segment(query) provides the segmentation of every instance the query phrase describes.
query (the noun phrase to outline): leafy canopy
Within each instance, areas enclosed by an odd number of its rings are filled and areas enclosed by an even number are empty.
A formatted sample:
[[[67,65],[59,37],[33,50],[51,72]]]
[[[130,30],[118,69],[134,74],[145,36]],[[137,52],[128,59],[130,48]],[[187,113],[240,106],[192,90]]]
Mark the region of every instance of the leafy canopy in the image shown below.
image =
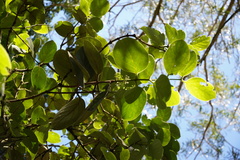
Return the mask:
[[[110,3],[106,0],[94,0],[90,1],[82,0],[80,4],[69,10],[75,21],[59,21],[53,26],[56,33],[63,37],[62,43],[59,47],[53,40],[46,40],[45,34],[52,30],[49,24],[45,24],[46,13],[43,1],[25,0],[9,0],[0,5],[0,29],[1,33],[0,58],[1,109],[0,126],[0,136],[4,147],[1,151],[6,159],[36,159],[40,157],[55,157],[52,159],[68,159],[75,156],[81,159],[140,159],[144,156],[148,159],[175,159],[180,148],[178,141],[180,134],[179,128],[174,124],[168,122],[171,115],[171,106],[180,104],[180,95],[171,82],[170,75],[179,75],[178,81],[182,81],[191,94],[198,99],[208,101],[216,97],[213,87],[209,82],[197,77],[185,80],[181,79],[188,75],[197,67],[199,51],[206,49],[210,42],[210,37],[201,36],[196,38],[189,44],[185,41],[185,32],[166,24],[164,33],[149,27],[141,27],[145,34],[145,38],[134,35],[124,35],[109,42],[97,34],[104,27],[101,18],[110,10]],[[156,117],[150,119],[142,113],[146,105],[158,106]],[[158,60],[163,61],[166,74],[155,76],[156,65]],[[60,134],[54,130],[62,130],[62,134],[69,138],[69,145],[54,145],[61,141]],[[57,148],[56,152],[47,148],[49,144]],[[152,52],[154,50],[161,50],[162,56]],[[109,46],[113,43],[113,47]]]

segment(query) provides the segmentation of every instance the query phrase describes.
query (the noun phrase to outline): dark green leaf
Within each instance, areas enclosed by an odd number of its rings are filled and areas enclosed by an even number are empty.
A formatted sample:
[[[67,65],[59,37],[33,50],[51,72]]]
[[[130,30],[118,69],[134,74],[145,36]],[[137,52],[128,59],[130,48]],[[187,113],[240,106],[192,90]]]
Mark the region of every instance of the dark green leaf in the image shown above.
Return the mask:
[[[158,139],[154,139],[153,142],[150,143],[149,148],[149,155],[150,155],[152,159],[156,160],[160,160],[161,159],[163,155],[163,150],[164,152],[161,141]]]
[[[157,116],[159,117],[164,121],[168,121],[170,118],[171,117],[171,113],[172,109],[169,107],[168,107],[164,109],[158,109],[157,112]]]
[[[171,85],[169,80],[167,76],[163,75],[160,75],[154,84],[154,87],[156,95],[156,100],[155,98],[157,106],[161,109],[165,109],[166,107],[166,103],[169,99],[171,95]]]
[[[128,149],[123,149],[120,154],[120,160],[129,160],[130,156],[130,153]]]
[[[90,19],[89,22],[94,30],[97,32],[99,32],[103,27],[103,23],[101,19],[97,17],[94,17]]]
[[[70,126],[78,120],[79,116],[83,114],[85,110],[85,104],[84,100],[80,98],[76,98],[68,103],[63,107],[61,108],[54,118],[51,125],[52,125],[52,129],[59,130],[66,128]]]
[[[117,159],[113,153],[109,151],[104,147],[101,147],[101,150],[104,156],[105,160],[117,160]]]
[[[63,37],[67,37],[68,36],[74,31],[74,27],[73,27],[72,23],[71,23],[67,21],[58,21],[56,25],[55,24],[55,29],[57,33]]]
[[[143,89],[139,87],[135,87],[135,88],[129,90],[125,92],[122,98],[121,103],[121,109],[122,117],[124,120],[131,121],[137,118],[141,113],[146,103],[146,93]]]
[[[116,64],[119,68],[124,70],[128,72],[135,73],[139,73],[144,70],[147,66],[149,61],[148,58],[148,54],[142,44],[141,44],[136,40],[129,38],[125,38],[123,39],[118,41],[115,46],[113,50],[113,57]]]
[[[164,66],[168,74],[176,74],[185,68],[187,63],[189,62],[190,56],[190,52],[187,43],[183,40],[176,40],[178,41],[174,41],[170,46],[164,56]]]
[[[101,17],[107,13],[110,7],[110,5],[108,1],[106,0],[93,0],[91,4],[91,8],[90,9],[92,14],[97,17]]]
[[[84,41],[84,48],[85,54],[91,66],[97,74],[101,73],[101,72],[103,68],[103,63],[102,58],[99,52],[96,48],[92,43],[88,41]]]
[[[43,63],[48,63],[53,60],[54,55],[57,49],[57,46],[55,42],[53,41],[48,41],[48,42],[44,44],[40,51],[39,56],[39,60]]]
[[[23,145],[24,145],[30,154],[32,158],[37,152],[38,148],[39,143],[38,145],[38,140],[36,136],[35,135],[32,130],[28,129],[25,128],[24,131],[23,131],[26,137],[22,140]]]
[[[170,126],[171,136],[175,138],[175,139],[179,139],[181,137],[179,128],[174,124],[173,123],[169,123]]]
[[[32,86],[36,88],[37,89],[42,89],[46,86],[47,76],[44,69],[41,67],[38,66],[34,67],[34,68],[31,73],[31,78]]]
[[[34,124],[40,124],[38,125],[47,124],[48,122],[48,117],[46,115],[44,108],[40,106],[37,106],[33,111],[31,115],[31,122]]]

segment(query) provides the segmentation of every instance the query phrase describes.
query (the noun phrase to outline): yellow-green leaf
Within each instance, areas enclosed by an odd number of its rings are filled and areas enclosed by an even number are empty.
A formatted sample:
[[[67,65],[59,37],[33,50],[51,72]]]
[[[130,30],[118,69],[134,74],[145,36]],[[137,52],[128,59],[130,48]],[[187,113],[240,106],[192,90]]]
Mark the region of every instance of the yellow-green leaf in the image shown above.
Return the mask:
[[[0,74],[2,74],[4,76],[10,75],[9,74],[10,69],[12,69],[12,66],[10,58],[7,52],[4,47],[0,44]]]
[[[50,132],[49,130],[48,135],[47,141],[50,143],[60,143],[61,141],[60,135],[58,133],[51,131]]]
[[[179,92],[174,90],[174,87],[172,87],[171,90],[171,94],[170,98],[166,103],[167,106],[174,106],[179,104],[180,102],[180,96]]]
[[[192,95],[198,99],[205,101],[208,101],[213,99],[216,98],[216,91],[215,93],[213,85],[208,82],[207,82],[203,79],[198,77],[194,77],[184,82],[186,88],[190,93]]]

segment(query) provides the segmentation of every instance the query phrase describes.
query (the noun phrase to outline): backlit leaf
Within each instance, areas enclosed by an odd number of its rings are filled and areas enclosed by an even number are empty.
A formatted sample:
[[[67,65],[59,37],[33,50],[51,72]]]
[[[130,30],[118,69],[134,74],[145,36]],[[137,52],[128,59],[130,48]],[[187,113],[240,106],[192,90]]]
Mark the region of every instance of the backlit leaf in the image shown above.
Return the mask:
[[[83,114],[83,113],[85,109],[85,104],[84,100],[80,98],[77,98],[71,101],[61,108],[54,118],[52,122],[52,129],[59,130],[66,128],[72,125],[73,125],[74,122],[76,122],[80,115]]]
[[[174,106],[180,104],[180,96],[179,92],[174,90],[174,87],[171,87],[171,94],[170,98],[166,103],[167,106]]]
[[[181,30],[177,30],[168,24],[165,24],[165,30],[169,43],[170,44],[177,40],[184,40],[185,38],[185,32]]]
[[[178,74],[183,77],[184,76],[188,75],[189,74],[195,69],[197,65],[197,59],[198,61],[197,56],[197,55],[195,51],[190,51],[190,58],[185,67],[185,68],[179,71]]]
[[[138,78],[141,79],[150,79],[150,78],[152,75],[155,69],[155,63],[154,59],[151,55],[147,56],[149,57],[149,61],[148,65],[145,70],[144,70],[138,74]],[[140,81],[143,83],[147,83],[149,81],[144,80]]]
[[[129,160],[130,156],[130,151],[127,149],[123,149],[120,154],[120,160]]]
[[[9,75],[9,72],[12,68],[12,66],[10,58],[7,52],[4,47],[0,44],[0,75],[1,73],[4,77],[5,76]]]
[[[20,48],[26,51],[28,51],[29,48],[30,50],[28,43],[27,38],[29,38],[29,35],[26,33],[22,33],[20,34],[13,39],[15,40],[13,40],[15,44],[16,45]]]
[[[51,131],[50,132],[49,130],[48,135],[47,141],[50,143],[60,143],[61,142],[61,138],[59,134],[55,132]]]
[[[32,86],[36,88],[37,89],[43,89],[46,85],[47,77],[45,71],[42,67],[37,66],[35,67],[34,68],[31,73],[31,78]]]
[[[43,63],[48,63],[53,60],[54,55],[57,49],[57,46],[55,42],[53,41],[49,41],[45,43],[41,49],[39,55],[39,60]]]
[[[150,39],[152,44],[156,46],[160,46],[164,45],[165,41],[164,43],[165,39],[165,35],[159,31],[155,29],[148,27],[141,27],[141,28],[144,32]]]
[[[113,57],[116,64],[119,68],[124,70],[128,72],[135,73],[139,73],[144,70],[147,66],[149,61],[148,58],[148,54],[142,44],[141,44],[136,40],[129,38],[125,38],[123,39],[118,41],[115,46],[113,50]]]
[[[205,49],[208,49],[206,48],[210,45],[211,41],[211,38],[209,37],[204,36],[200,36],[195,38],[194,38],[190,44],[190,46],[197,50],[197,51],[201,51]]]
[[[192,95],[198,99],[205,101],[208,101],[213,99],[216,98],[216,91],[215,93],[213,85],[208,82],[207,83],[204,79],[197,77],[193,77],[184,82],[186,88],[190,93]]]
[[[42,108],[44,107],[38,106],[37,106],[33,111],[31,115],[31,122],[34,124],[39,124],[39,125],[48,123],[48,117],[47,117],[44,109]]]
[[[125,92],[122,98],[121,103],[121,109],[122,117],[124,120],[131,121],[137,118],[141,113],[146,103],[146,93],[143,89],[139,87],[135,87],[135,88],[129,90]]]
[[[101,17],[107,13],[110,7],[110,2],[109,4],[108,0],[93,0],[91,4],[91,8],[90,9],[92,14],[97,17]]]
[[[177,74],[177,73],[185,68],[187,63],[188,62],[190,57],[190,52],[187,43],[183,40],[176,40],[178,41],[174,41],[170,46],[164,56],[164,66],[168,74]]]
[[[35,33],[43,34],[47,34],[49,31],[48,25],[44,24],[43,25],[35,26],[32,27],[33,31],[37,32]]]

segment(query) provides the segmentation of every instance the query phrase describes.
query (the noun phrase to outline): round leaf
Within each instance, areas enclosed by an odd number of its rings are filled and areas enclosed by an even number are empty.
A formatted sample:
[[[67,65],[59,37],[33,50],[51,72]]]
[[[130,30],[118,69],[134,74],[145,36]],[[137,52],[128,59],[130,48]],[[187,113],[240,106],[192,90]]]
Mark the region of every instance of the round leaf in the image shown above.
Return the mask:
[[[186,65],[189,60],[190,56],[190,52],[187,43],[183,40],[176,40],[178,41],[174,41],[170,46],[164,56],[164,66],[168,74],[177,74],[180,70],[184,69]]]
[[[45,71],[42,67],[38,66],[34,67],[34,68],[31,73],[31,78],[32,86],[38,89],[45,89],[43,88],[47,85],[46,84],[47,79]]]
[[[117,42],[113,50],[113,57],[116,64],[119,68],[124,70],[128,72],[135,73],[139,73],[145,69],[147,67],[148,63],[148,54],[143,45],[138,42],[137,40],[129,38],[125,38]]]
[[[47,141],[50,143],[57,143],[61,142],[61,139],[59,134],[55,132],[51,131],[50,132],[49,130],[48,135]]]
[[[9,75],[9,70],[12,69],[12,66],[9,55],[8,54],[4,47],[0,44],[0,60],[1,58],[0,63],[0,75],[1,73],[4,77],[5,76]]]
[[[40,51],[39,56],[39,60],[44,63],[49,63],[51,60],[52,62],[52,60],[57,49],[57,46],[55,42],[53,41],[48,41],[48,42],[44,44]]]
[[[152,75],[155,69],[155,62],[153,56],[149,55],[149,61],[148,65],[146,69],[139,73],[138,78],[141,79],[150,79],[150,78]],[[149,81],[140,81],[143,83],[147,83]]]
[[[137,118],[141,113],[146,103],[146,93],[143,89],[139,87],[136,87],[132,89],[125,92],[121,101],[122,106],[121,109],[122,117],[124,120],[131,121]]]
[[[97,17],[101,17],[107,13],[110,7],[110,5],[108,1],[109,0],[93,0],[91,4],[91,8],[90,9],[92,14]]]
[[[56,25],[55,24],[55,29],[58,34],[64,37],[68,37],[66,36],[70,35],[71,32],[73,32],[74,28],[72,24],[70,22],[66,21],[58,21]]]
[[[204,36],[201,36],[194,38],[192,42],[191,41],[190,46],[197,50],[197,51],[201,51],[207,48],[209,45],[211,41],[211,38],[209,37]]]
[[[59,130],[66,128],[72,125],[79,117],[84,111],[85,109],[85,104],[84,100],[80,98],[77,98],[71,101],[61,108],[54,118],[52,122],[52,129]]]
[[[212,89],[214,89],[213,85],[208,82],[207,83],[204,79],[197,77],[193,77],[195,78],[190,78],[189,80],[185,81],[184,82],[186,88],[190,93],[192,95],[198,99],[205,101],[208,101],[212,99],[216,98],[216,92]]]

